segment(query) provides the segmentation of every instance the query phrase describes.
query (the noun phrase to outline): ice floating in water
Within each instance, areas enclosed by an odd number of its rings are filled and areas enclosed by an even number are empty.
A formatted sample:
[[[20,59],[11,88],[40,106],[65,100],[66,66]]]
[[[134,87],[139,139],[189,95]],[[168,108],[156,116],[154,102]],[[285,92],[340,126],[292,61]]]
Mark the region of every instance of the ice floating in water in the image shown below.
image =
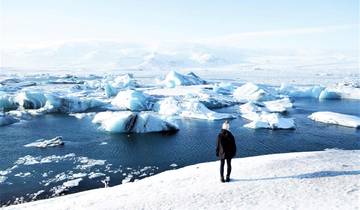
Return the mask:
[[[267,101],[263,102],[264,105],[269,112],[280,112],[278,113],[286,112],[288,109],[293,107],[293,105],[289,98],[284,98],[282,99],[270,101]]]
[[[240,111],[242,115],[241,116],[246,119],[253,121],[243,126],[245,127],[257,129],[257,128],[280,129],[291,129],[295,128],[295,124],[293,118],[283,118],[280,114],[276,113],[270,113],[273,112],[285,112],[288,108],[292,107],[292,104],[288,98],[283,99],[261,103],[249,102],[245,104],[240,106]]]
[[[213,88],[213,91],[216,93],[220,94],[229,95],[233,93],[235,89],[235,86],[230,83],[226,83],[222,82],[221,83],[215,84]]]
[[[15,109],[17,106],[15,101],[13,97],[8,95],[5,93],[0,91],[0,110],[6,110]]]
[[[112,101],[111,103],[115,106],[122,109],[127,109],[133,111],[141,111],[150,110],[152,106],[153,102],[152,97],[140,91],[132,90],[128,90],[124,91],[120,91],[117,95]]]
[[[270,100],[275,98],[270,92],[252,83],[247,83],[241,86],[236,89],[235,90],[233,94],[234,97],[237,101],[242,102],[255,101]]]
[[[100,177],[107,175],[106,174],[98,172],[97,173],[93,172],[89,173],[89,174],[88,178],[91,179],[97,178]]]
[[[116,95],[119,91],[120,90],[126,88],[133,88],[138,87],[138,85],[132,74],[127,74],[123,75],[117,76],[114,78],[110,76],[107,76],[104,83],[105,83],[104,86],[106,96],[110,98],[111,97]]]
[[[285,98],[277,100],[262,102],[249,102],[240,106],[240,112],[243,114],[247,114],[255,112],[273,112],[282,113],[287,111],[288,109],[293,107],[293,105],[289,98]]]
[[[341,97],[340,93],[337,92],[333,90],[331,90],[327,88],[325,89],[321,92],[319,96],[319,100],[334,99],[341,99]]]
[[[131,132],[138,133],[156,132],[169,131],[173,131],[178,130],[178,126],[174,123],[167,120],[161,117],[154,113],[147,112],[141,113],[133,113],[128,111],[116,112],[112,112],[109,111],[105,112],[101,112],[96,114],[92,122],[101,124],[101,128],[107,131],[117,133],[127,133]]]
[[[297,87],[282,83],[278,90],[278,92],[281,94],[287,95],[287,96],[295,98],[319,98],[319,97],[321,93],[325,88],[321,86],[305,87]]]
[[[360,117],[359,117],[352,115],[342,114],[334,112],[323,111],[321,112],[316,112],[310,115],[309,118],[315,121],[331,124],[341,125],[344,126],[349,127],[360,128]]]
[[[223,113],[218,113],[208,109],[205,105],[198,101],[193,99],[184,99],[173,97],[168,97],[156,103],[154,107],[155,111],[162,115],[174,116],[178,116],[186,118],[190,118],[210,120],[216,120],[234,118],[231,114]]]
[[[11,116],[6,114],[0,113],[0,126],[4,126],[9,125],[14,123],[19,122],[19,120]]]
[[[37,148],[53,147],[63,145],[64,145],[64,143],[61,136],[57,136],[57,137],[48,140],[40,139],[32,143],[30,143],[23,146],[27,147],[39,147]]]
[[[99,107],[105,105],[106,103],[98,99],[94,98],[81,98],[73,96],[65,96],[67,97],[60,96],[53,94],[49,94],[47,96],[47,100],[46,105],[45,107],[48,112],[59,112],[64,113],[79,112],[83,112],[89,109]]]
[[[69,116],[72,116],[78,119],[82,119],[86,117],[92,117],[97,113],[93,112],[88,112],[90,113],[70,113]]]
[[[3,176],[0,175],[0,184],[4,183],[7,179],[9,177]]]
[[[15,102],[17,102],[18,103],[20,107],[22,107],[26,109],[36,109],[40,108],[44,106],[47,100],[46,96],[41,92],[35,92],[26,91],[19,93],[15,98]]]
[[[186,86],[191,85],[195,85],[206,84],[206,81],[202,79],[192,72],[186,75],[184,75],[174,71],[170,71],[166,76],[164,80],[158,83],[161,85],[165,85],[167,87],[173,87],[185,85]]]
[[[15,176],[24,178],[32,175],[31,174],[30,172],[24,172],[26,173],[21,172],[14,175]]]
[[[253,116],[253,120],[252,122],[245,125],[243,126],[246,127],[256,129],[262,128],[275,129],[293,129],[295,128],[295,124],[293,119],[291,118],[285,118],[281,117],[278,113],[259,113]]]

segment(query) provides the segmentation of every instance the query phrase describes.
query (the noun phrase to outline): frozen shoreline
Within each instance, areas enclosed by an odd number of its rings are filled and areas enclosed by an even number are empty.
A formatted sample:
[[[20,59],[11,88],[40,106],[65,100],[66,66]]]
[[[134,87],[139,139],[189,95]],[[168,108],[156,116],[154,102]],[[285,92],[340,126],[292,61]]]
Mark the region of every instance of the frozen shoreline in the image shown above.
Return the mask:
[[[325,150],[327,151],[277,154],[237,159],[233,160],[232,183],[220,183],[218,172],[218,162],[203,163],[185,167],[180,169],[167,171],[134,183],[130,183],[109,188],[97,189],[50,199],[32,202],[20,205],[15,205],[3,209],[133,209],[223,209],[227,208],[246,209],[352,209],[359,207],[358,198],[359,200],[360,150]]]

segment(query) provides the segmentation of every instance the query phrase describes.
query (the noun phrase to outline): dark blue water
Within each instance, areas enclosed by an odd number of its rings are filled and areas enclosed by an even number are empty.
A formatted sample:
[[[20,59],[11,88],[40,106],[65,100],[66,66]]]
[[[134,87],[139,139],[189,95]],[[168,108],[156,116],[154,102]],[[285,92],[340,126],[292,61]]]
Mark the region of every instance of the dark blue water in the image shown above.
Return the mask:
[[[18,158],[28,155],[36,157],[44,157],[53,155],[62,156],[71,153],[76,153],[74,158],[48,163],[29,165],[20,165],[7,175],[7,180],[0,185],[0,201],[2,205],[13,202],[17,198],[22,197],[26,200],[30,200],[33,193],[43,190],[45,191],[36,198],[46,198],[52,195],[51,188],[61,185],[65,180],[51,183],[45,187],[43,180],[48,180],[63,172],[67,174],[83,172],[88,174],[92,172],[101,172],[110,177],[109,186],[120,184],[125,177],[132,173],[132,181],[173,168],[171,164],[175,163],[180,167],[196,163],[216,160],[215,153],[215,139],[223,121],[183,120],[179,121],[180,130],[174,134],[151,133],[147,134],[111,134],[102,132],[87,118],[81,120],[65,115],[44,115],[29,121],[0,128],[0,171],[12,167]],[[351,128],[314,122],[306,117],[314,111],[332,111],[360,116],[360,102],[355,100],[337,100],[320,102],[316,100],[307,99],[295,100],[295,107],[287,114],[296,120],[296,130],[255,130],[242,127],[247,121],[239,117],[231,121],[231,129],[236,139],[238,150],[237,157],[243,157],[279,153],[307,151],[317,151],[329,148],[349,149],[360,149],[360,130]],[[65,146],[42,149],[22,146],[41,138],[50,139],[56,136],[62,136],[65,142]],[[78,186],[71,188],[63,193],[71,193],[96,188],[103,187],[104,176],[92,179],[85,176]],[[76,168],[80,164],[77,158],[82,156],[98,160],[106,160],[105,165],[98,165],[84,169]],[[227,112],[234,113],[238,111],[238,106],[216,110],[220,112]],[[30,172],[31,176],[19,177],[14,175],[21,172]],[[145,173],[139,172],[142,168]],[[47,177],[42,176],[47,172]],[[149,166],[147,170],[143,168]],[[104,142],[108,144],[100,144]]]

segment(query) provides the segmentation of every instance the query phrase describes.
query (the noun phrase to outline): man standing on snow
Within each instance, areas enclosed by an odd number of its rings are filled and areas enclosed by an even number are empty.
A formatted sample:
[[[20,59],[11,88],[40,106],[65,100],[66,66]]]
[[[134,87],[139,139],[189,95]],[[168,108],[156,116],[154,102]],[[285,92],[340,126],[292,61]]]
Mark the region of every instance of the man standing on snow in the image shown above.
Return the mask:
[[[218,135],[217,139],[216,156],[220,158],[220,170],[221,182],[229,182],[230,180],[231,166],[231,159],[235,156],[236,152],[236,146],[234,137],[230,131],[229,130],[230,126],[228,121],[226,120],[223,124],[220,132]],[[224,169],[225,161],[226,160],[227,166],[227,170],[226,181],[224,178]]]

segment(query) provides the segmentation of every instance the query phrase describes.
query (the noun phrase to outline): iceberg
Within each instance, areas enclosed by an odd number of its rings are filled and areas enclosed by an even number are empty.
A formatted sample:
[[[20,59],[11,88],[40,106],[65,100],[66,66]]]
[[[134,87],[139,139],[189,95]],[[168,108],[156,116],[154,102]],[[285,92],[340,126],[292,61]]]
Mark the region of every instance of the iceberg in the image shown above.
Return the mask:
[[[327,88],[325,89],[321,92],[319,96],[319,100],[323,100],[336,99],[341,99],[341,97],[340,93],[337,92],[329,89]]]
[[[7,114],[0,113],[0,126],[4,126],[9,125],[14,123],[19,122],[19,120]]]
[[[312,87],[306,87],[302,88],[282,83],[280,87],[278,88],[278,92],[281,94],[283,94],[293,98],[319,98],[319,97],[321,93],[325,88],[325,87],[317,85]]]
[[[269,91],[262,88],[254,84],[249,82],[235,89],[233,95],[235,99],[239,102],[257,101],[270,100],[275,98]]]
[[[174,131],[178,130],[178,126],[174,123],[161,117],[154,113],[149,112],[135,113],[128,111],[122,111],[114,112],[109,111],[105,112],[100,112],[94,116],[93,123],[101,124],[101,129],[113,133],[144,133],[153,132]]]
[[[286,112],[288,109],[293,107],[293,105],[289,98],[283,98],[283,99],[268,101],[263,102],[264,105],[269,112],[277,112],[279,113]]]
[[[209,109],[202,103],[196,100],[192,99],[182,99],[178,97],[169,97],[157,102],[154,107],[154,110],[160,113],[158,114],[171,116],[175,115],[186,118],[191,118],[209,120],[218,120],[225,119],[234,118],[234,116],[230,114],[224,113],[218,113],[213,111]]]
[[[105,105],[106,103],[98,99],[94,98],[81,98],[74,96],[59,96],[55,94],[47,94],[46,97],[47,97],[47,101],[45,105],[45,109],[49,112],[71,113],[82,112],[86,111],[89,109],[99,107]]]
[[[153,102],[153,98],[149,95],[143,93],[143,92],[135,90],[127,90],[123,91],[120,91],[117,95],[112,101],[111,104],[121,109],[125,109],[133,111],[142,111],[149,110],[152,108]]]
[[[349,127],[360,128],[360,117],[352,115],[343,114],[334,112],[324,111],[320,111],[322,112],[318,112],[312,113],[309,117],[309,118],[315,121],[321,122],[324,123],[339,125]]]
[[[36,147],[41,148],[52,147],[64,145],[64,142],[62,140],[62,136],[58,136],[56,137],[48,140],[40,139],[32,143],[30,143],[23,146],[27,147]]]
[[[255,115],[254,114],[253,121],[249,123],[244,125],[244,127],[256,129],[264,128],[271,129],[294,129],[295,127],[295,123],[293,119],[291,118],[286,118],[282,117],[277,113],[259,113]]]
[[[235,89],[235,86],[233,84],[229,83],[221,82],[222,83],[215,84],[213,88],[213,91],[216,93],[225,95],[229,95],[233,93]]]
[[[291,118],[286,118],[282,117],[279,113],[285,112],[288,108],[292,107],[292,104],[288,98],[277,100],[272,101],[268,101],[268,103],[254,102],[249,102],[240,106],[241,116],[246,119],[253,121],[243,126],[245,127],[257,129],[259,128],[278,129],[295,129],[295,121]]]
[[[37,109],[42,107],[45,106],[47,99],[43,92],[35,92],[25,91],[16,95],[15,100],[15,102],[19,104],[20,107],[27,109]]]
[[[13,97],[2,92],[0,92],[0,111],[3,110],[7,110],[16,109],[17,107],[16,102],[15,102]]]
[[[164,80],[159,82],[160,85],[165,85],[163,86],[174,88],[172,87],[181,86],[197,85],[206,84],[206,81],[201,79],[201,78],[192,72],[191,72],[186,75],[181,74],[175,71],[170,71],[166,76]]]

